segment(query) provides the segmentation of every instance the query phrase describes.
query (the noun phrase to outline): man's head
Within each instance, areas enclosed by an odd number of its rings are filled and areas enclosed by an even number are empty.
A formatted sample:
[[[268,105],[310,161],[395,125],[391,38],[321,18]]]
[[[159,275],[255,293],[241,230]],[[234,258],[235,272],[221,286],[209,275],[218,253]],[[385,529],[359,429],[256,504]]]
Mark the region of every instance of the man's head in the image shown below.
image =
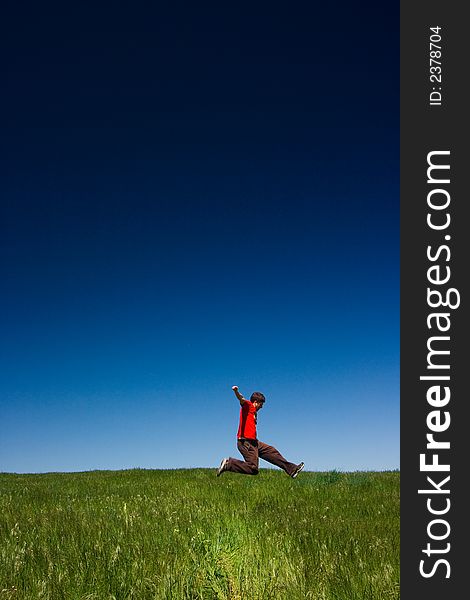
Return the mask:
[[[258,410],[263,407],[263,405],[265,401],[265,396],[260,392],[253,392],[250,398],[250,400],[254,405],[257,411]]]

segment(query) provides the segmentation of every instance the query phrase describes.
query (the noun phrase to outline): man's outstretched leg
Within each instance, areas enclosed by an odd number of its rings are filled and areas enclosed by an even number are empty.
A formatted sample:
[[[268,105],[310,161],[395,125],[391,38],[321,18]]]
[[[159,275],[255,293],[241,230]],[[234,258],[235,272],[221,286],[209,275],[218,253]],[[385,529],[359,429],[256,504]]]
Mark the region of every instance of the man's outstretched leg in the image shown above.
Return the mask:
[[[237,443],[238,449],[245,459],[245,462],[231,457],[222,460],[216,475],[220,476],[223,472],[228,471],[251,475],[257,475],[259,462],[258,457],[258,442],[255,440],[239,439]]]
[[[304,463],[296,464],[289,462],[281,455],[277,449],[262,442],[258,441],[258,454],[260,458],[283,469],[289,476],[295,478],[304,467]]]

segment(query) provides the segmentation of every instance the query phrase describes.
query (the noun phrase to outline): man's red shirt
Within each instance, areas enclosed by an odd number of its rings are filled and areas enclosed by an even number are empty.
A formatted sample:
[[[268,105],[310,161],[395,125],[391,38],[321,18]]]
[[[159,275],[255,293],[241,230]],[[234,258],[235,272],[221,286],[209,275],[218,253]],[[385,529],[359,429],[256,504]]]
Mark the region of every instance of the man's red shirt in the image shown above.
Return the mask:
[[[250,401],[246,400],[241,406],[240,413],[240,419],[238,431],[237,436],[238,439],[243,438],[257,440],[256,428],[256,424],[257,420],[256,410],[254,404]]]

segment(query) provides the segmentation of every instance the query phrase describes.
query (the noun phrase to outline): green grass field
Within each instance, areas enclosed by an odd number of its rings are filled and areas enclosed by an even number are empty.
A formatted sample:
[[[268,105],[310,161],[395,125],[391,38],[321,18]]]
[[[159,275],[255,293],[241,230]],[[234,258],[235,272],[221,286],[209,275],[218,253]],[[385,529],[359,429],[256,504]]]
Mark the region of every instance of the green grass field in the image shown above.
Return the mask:
[[[294,481],[279,470],[262,470],[256,478],[226,472],[218,479],[210,469],[176,470],[138,470],[29,475],[0,474],[0,599],[101,600],[147,599],[326,600],[386,600],[399,598],[399,472],[303,472]]]

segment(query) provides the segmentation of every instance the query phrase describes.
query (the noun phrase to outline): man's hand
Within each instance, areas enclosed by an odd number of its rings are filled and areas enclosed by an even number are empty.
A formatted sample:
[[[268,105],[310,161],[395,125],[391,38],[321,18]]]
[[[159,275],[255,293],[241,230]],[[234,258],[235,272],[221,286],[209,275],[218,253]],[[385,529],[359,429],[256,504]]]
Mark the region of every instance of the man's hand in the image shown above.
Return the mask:
[[[233,390],[241,405],[247,400],[243,397],[243,396],[239,391],[238,386],[234,385],[236,386],[232,386],[232,390]]]

